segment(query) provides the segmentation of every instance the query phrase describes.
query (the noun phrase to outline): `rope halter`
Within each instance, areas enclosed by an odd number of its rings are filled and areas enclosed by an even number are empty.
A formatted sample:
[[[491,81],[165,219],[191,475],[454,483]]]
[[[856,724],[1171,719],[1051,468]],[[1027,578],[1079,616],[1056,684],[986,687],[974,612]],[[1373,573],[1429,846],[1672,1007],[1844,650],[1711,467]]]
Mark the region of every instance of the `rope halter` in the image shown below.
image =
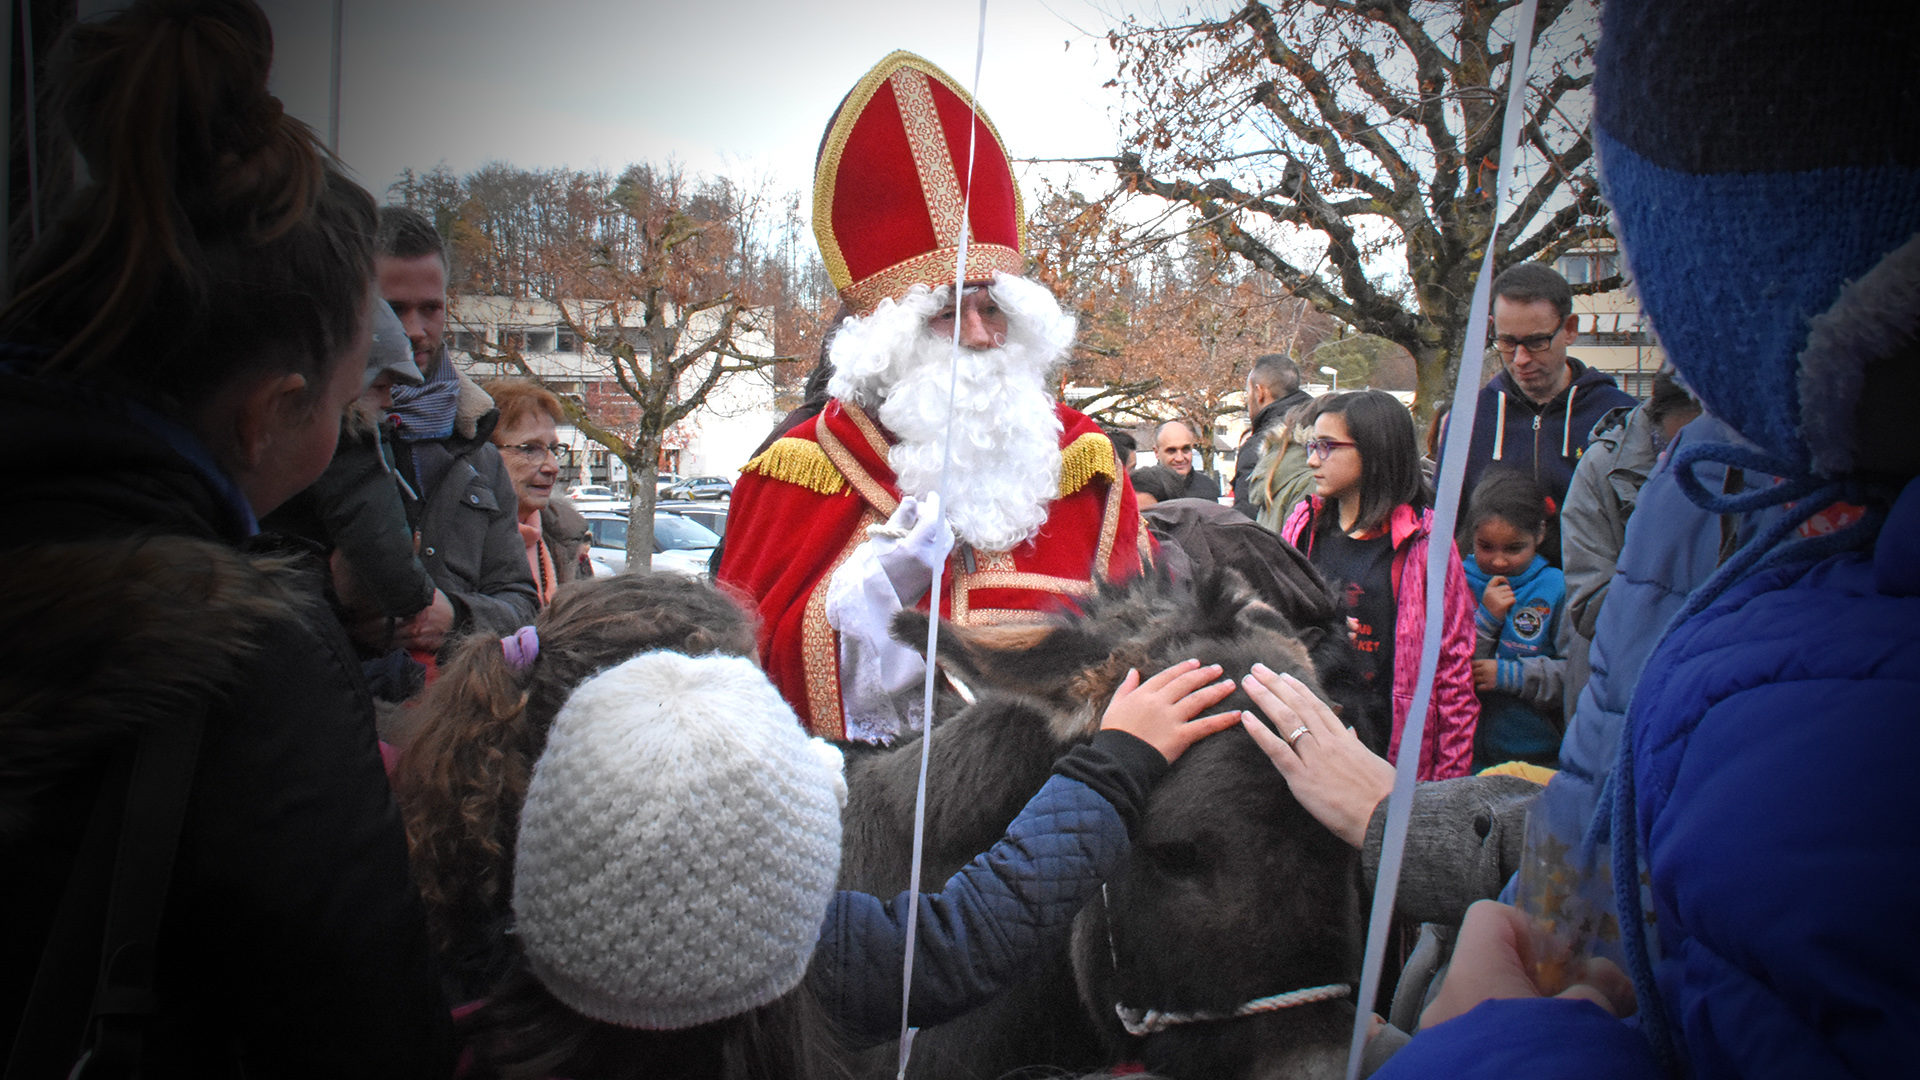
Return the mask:
[[[1134,1009],[1116,1002],[1115,1011],[1120,1021],[1131,1036],[1143,1037],[1174,1026],[1202,1022],[1225,1021],[1306,1004],[1346,997],[1352,993],[1352,985],[1343,983],[1300,989],[1251,1000],[1228,1012],[1176,1012],[1151,1009]]]

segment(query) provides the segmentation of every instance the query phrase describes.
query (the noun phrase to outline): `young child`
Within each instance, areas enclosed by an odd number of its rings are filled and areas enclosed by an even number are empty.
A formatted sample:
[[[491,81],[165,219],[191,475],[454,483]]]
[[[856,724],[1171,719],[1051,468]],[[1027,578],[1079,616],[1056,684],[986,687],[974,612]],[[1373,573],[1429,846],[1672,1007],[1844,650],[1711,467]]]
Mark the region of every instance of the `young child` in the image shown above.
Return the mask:
[[[1398,760],[1401,736],[1416,685],[1425,622],[1427,545],[1432,523],[1431,499],[1419,468],[1419,449],[1408,409],[1386,392],[1369,390],[1324,396],[1309,406],[1306,420],[1314,434],[1305,444],[1314,484],[1313,495],[1293,508],[1280,535],[1301,550],[1328,581],[1344,583],[1355,644],[1371,662],[1377,707],[1392,717],[1389,760]],[[1473,603],[1457,554],[1452,554],[1443,588],[1447,617],[1418,769],[1422,781],[1457,777],[1469,773],[1479,706],[1472,687]]]
[[[467,1042],[486,1076],[821,1076],[831,1060],[828,1027],[852,1044],[882,1041],[897,1027],[905,920],[920,907],[911,1020],[918,1027],[948,1020],[1004,991],[1068,933],[1074,914],[1122,860],[1152,784],[1191,743],[1237,722],[1237,712],[1192,719],[1233,692],[1218,668],[1187,660],[1144,681],[1130,675],[1109,705],[1094,741],[1068,751],[1001,841],[934,892],[890,899],[836,890],[845,786],[838,749],[811,738],[753,661],[749,618],[709,585],[660,575],[623,575],[564,586],[535,629],[464,645],[419,707],[428,715],[395,776],[436,940],[452,965],[461,999],[486,998],[466,1023]]]
[[[1556,762],[1563,728],[1563,683],[1572,622],[1564,616],[1565,586],[1563,574],[1538,552],[1547,530],[1548,496],[1532,478],[1511,471],[1490,474],[1475,488],[1461,543],[1472,551],[1466,575],[1480,601],[1475,621],[1474,685],[1483,703],[1473,762],[1477,770],[1508,760],[1551,766]]]

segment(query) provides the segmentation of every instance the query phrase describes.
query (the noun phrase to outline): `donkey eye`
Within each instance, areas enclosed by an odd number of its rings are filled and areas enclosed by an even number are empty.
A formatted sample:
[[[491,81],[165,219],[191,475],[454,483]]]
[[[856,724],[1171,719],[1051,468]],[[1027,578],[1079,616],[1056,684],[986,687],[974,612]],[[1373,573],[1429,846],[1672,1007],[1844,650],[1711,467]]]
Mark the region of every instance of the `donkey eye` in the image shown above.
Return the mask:
[[[1147,856],[1165,873],[1175,876],[1194,876],[1201,872],[1204,865],[1198,845],[1191,841],[1171,841],[1150,844],[1146,849]]]

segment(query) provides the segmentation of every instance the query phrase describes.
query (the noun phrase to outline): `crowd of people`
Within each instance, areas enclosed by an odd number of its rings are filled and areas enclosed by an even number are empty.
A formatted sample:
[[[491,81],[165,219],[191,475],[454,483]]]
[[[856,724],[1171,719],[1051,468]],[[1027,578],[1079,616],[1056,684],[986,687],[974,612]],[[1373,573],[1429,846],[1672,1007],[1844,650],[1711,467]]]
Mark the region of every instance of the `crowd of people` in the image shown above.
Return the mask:
[[[1596,61],[1594,137],[1619,235],[1672,364],[1643,404],[1573,357],[1570,287],[1546,265],[1522,261],[1492,281],[1490,341],[1503,366],[1475,406],[1457,536],[1434,535],[1439,439],[1381,390],[1309,395],[1288,356],[1263,356],[1246,376],[1250,427],[1227,492],[1194,465],[1195,425],[1160,424],[1154,465],[1054,394],[1077,324],[1026,270],[1025,223],[1010,152],[960,85],[916,55],[891,53],[846,95],[821,140],[813,226],[844,309],[800,408],[744,468],[713,582],[635,572],[593,579],[582,518],[556,496],[568,406],[531,381],[472,382],[447,356],[448,255],[432,221],[374,201],[268,91],[272,33],[254,0],[140,0],[70,31],[50,69],[62,134],[86,167],[16,272],[0,322],[0,408],[23,514],[6,543],[0,836],[9,869],[0,995],[8,1075],[746,1077],[838,1075],[850,1051],[990,1002],[1065,942],[1076,913],[1127,860],[1157,782],[1200,740],[1243,730],[1300,805],[1378,874],[1395,760],[1417,755],[1399,913],[1443,944],[1415,951],[1370,1059],[1382,1076],[1898,1075],[1919,1012],[1911,830],[1900,829],[1920,682],[1920,457],[1904,429],[1920,327],[1920,133],[1907,74],[1920,30],[1841,3],[1816,38],[1725,4],[1611,0]],[[1228,672],[1205,656],[1126,675],[1002,837],[933,891],[879,897],[839,889],[848,752],[924,729],[924,657],[892,637],[896,616],[917,607],[964,627],[1028,627],[1142,574],[1183,584],[1231,571],[1282,607],[1304,588],[1341,615],[1378,746],[1294,674]],[[1405,745],[1431,598],[1445,610],[1423,739]],[[1731,18],[1745,18],[1738,65],[1700,53]],[[911,994],[902,997],[909,924],[917,927]]]

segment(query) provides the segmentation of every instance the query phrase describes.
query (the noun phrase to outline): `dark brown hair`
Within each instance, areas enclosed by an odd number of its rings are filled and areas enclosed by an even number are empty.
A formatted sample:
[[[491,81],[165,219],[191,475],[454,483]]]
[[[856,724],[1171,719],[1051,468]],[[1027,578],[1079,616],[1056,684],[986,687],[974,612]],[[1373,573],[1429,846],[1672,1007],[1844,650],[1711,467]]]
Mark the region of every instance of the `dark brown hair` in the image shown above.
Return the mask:
[[[1553,305],[1560,319],[1564,321],[1572,312],[1571,289],[1565,278],[1550,266],[1536,262],[1522,262],[1508,268],[1497,276],[1492,288],[1492,296],[1518,303],[1549,302]]]
[[[49,62],[55,122],[85,162],[87,179],[69,194],[56,218],[22,261],[13,300],[0,315],[0,334],[49,350],[39,367],[50,374],[109,384],[179,416],[214,390],[250,376],[297,372],[316,383],[363,329],[372,275],[373,201],[347,178],[307,126],[288,116],[266,87],[273,46],[268,20],[250,0],[145,0],[104,21],[75,24]]]
[[[406,207],[390,205],[379,209],[376,241],[376,250],[380,256],[401,259],[412,259],[430,255],[438,257],[444,269],[448,263],[444,241],[434,226],[422,213]]]
[[[1418,511],[1431,501],[1419,465],[1419,447],[1409,410],[1387,392],[1371,389],[1320,396],[1308,409],[1302,423],[1311,426],[1321,415],[1342,415],[1361,461],[1360,506],[1356,528],[1369,531],[1382,527],[1395,507],[1406,503]],[[1338,523],[1338,514],[1326,514],[1320,519],[1322,528]]]
[[[835,1024],[805,981],[777,1000],[733,1017],[681,1030],[649,1030],[620,1027],[583,1017],[553,997],[528,969],[517,949],[513,968],[488,997],[487,1002],[461,1025],[460,1036],[475,1055],[474,1077],[533,1080],[554,1076],[578,1077],[582,1080],[763,1080],[849,1076]]]
[[[1473,538],[1481,524],[1490,519],[1500,518],[1524,535],[1541,536],[1557,508],[1551,505],[1550,497],[1538,482],[1525,473],[1502,469],[1488,472],[1475,487],[1457,538],[1463,550],[1470,553],[1473,549]]]
[[[508,665],[499,639],[480,634],[461,645],[416,707],[421,718],[418,732],[402,753],[393,778],[433,941],[445,954],[468,955],[486,951],[508,909],[515,834],[526,788],[553,719],[574,688],[589,677],[643,652],[666,648],[691,655],[718,653],[752,656],[754,648],[753,622],[737,603],[699,580],[636,572],[563,585],[537,622],[539,656],[522,671]]]

